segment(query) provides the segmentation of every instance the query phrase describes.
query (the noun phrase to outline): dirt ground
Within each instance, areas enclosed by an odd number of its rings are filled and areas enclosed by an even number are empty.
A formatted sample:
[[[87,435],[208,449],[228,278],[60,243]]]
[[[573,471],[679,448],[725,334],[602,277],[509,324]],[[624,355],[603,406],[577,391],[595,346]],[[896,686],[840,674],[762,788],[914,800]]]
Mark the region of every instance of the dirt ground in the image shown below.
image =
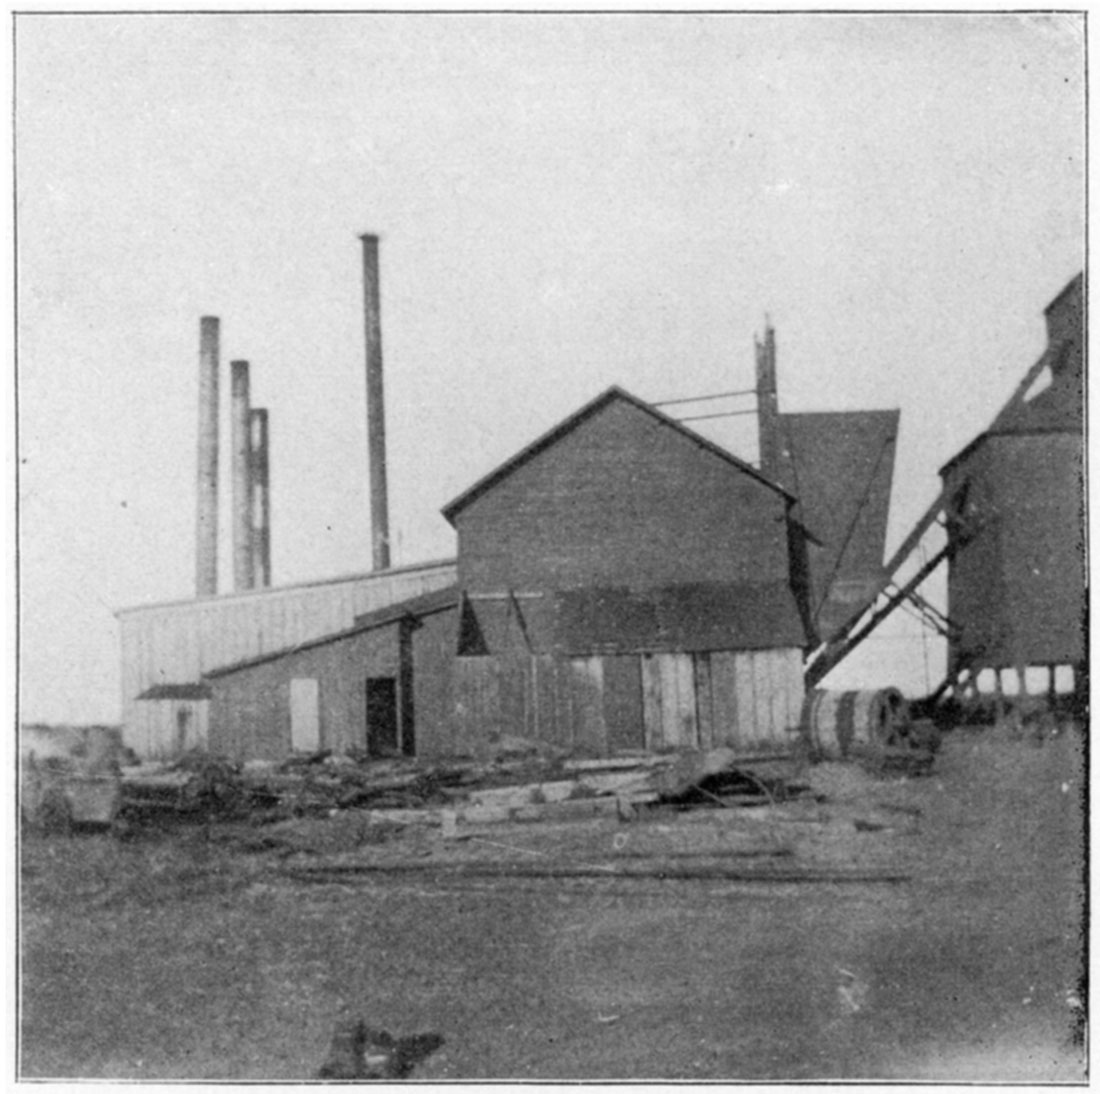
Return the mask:
[[[927,778],[878,780],[849,765],[820,765],[807,772],[817,797],[747,809],[654,810],[629,823],[607,816],[566,822],[486,825],[471,839],[444,842],[438,829],[389,830],[353,813],[265,829],[218,825],[130,835],[25,836],[21,847],[21,1077],[171,1080],[309,1080],[323,1061],[337,1021],[357,1016],[399,1035],[438,1031],[445,1043],[416,1069],[415,1079],[573,1079],[1085,1081],[1087,1040],[1084,1023],[1085,765],[1078,729],[1038,739],[988,727],[952,731]],[[740,864],[748,871],[815,870],[805,881],[618,877],[619,868],[656,861]],[[505,878],[435,872],[432,865],[477,862],[606,862],[608,877]],[[419,873],[356,873],[363,864],[414,864]]]

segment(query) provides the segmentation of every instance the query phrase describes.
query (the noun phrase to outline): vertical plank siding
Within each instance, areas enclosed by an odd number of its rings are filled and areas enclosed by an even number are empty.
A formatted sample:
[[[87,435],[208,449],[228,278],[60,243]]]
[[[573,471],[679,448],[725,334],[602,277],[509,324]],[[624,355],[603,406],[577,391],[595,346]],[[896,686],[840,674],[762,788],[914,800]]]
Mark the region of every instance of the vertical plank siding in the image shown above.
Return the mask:
[[[711,669],[711,656],[709,652],[695,654],[694,660],[695,674],[695,701],[698,724],[698,740],[700,748],[706,750],[715,747],[713,687]]]
[[[661,692],[661,734],[664,746],[670,748],[698,748],[698,733],[693,659],[690,653],[663,653],[653,655],[659,666],[659,676]]]
[[[655,656],[646,654],[641,656],[643,709],[644,735],[644,747],[649,750],[657,750],[664,747],[661,676],[660,664]]]
[[[572,677],[571,682],[574,715],[572,750],[601,756],[607,754],[607,732],[604,719],[603,704],[604,685],[602,657],[572,659],[569,663]]]
[[[733,656],[733,674],[736,699],[737,720],[732,728],[732,738],[728,743],[735,747],[751,745],[755,738],[756,711],[755,684],[752,668],[752,653],[738,653]]]
[[[492,735],[500,732],[500,703],[498,669],[495,658],[457,658],[455,664],[454,688],[455,748],[457,753],[475,755],[484,751]]]
[[[712,737],[713,747],[732,746],[738,742],[739,714],[736,669],[736,654],[726,651],[715,651],[709,655],[710,704],[713,712],[713,730]]]
[[[636,656],[608,656],[603,658],[604,694],[604,718],[607,731],[607,744],[609,752],[641,749],[645,747],[641,659]]]

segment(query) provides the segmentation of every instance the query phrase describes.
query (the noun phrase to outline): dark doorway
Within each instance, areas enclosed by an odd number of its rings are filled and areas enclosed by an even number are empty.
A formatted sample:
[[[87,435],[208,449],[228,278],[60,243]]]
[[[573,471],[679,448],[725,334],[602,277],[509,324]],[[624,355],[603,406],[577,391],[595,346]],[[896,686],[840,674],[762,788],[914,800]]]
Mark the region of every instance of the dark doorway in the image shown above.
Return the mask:
[[[372,756],[391,756],[399,754],[399,741],[397,691],[397,682],[395,677],[378,677],[366,679],[366,721],[368,754]]]

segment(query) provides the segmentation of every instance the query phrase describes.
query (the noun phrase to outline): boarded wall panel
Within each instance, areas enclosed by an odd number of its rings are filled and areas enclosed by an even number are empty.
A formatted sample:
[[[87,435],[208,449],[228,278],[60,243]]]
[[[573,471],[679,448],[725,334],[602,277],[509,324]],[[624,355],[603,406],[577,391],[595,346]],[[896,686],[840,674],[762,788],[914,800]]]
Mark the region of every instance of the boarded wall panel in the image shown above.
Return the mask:
[[[786,698],[786,717],[785,721],[787,741],[792,743],[796,741],[801,714],[804,694],[803,660],[801,651],[796,648],[785,651],[785,668],[784,687]]]
[[[600,657],[570,659],[569,665],[572,676],[573,714],[574,721],[573,736],[573,748],[577,751],[601,756],[607,754],[607,734],[603,712],[603,665]]]
[[[781,744],[785,742],[786,698],[783,654],[781,650],[769,651],[759,651],[758,656],[765,662],[768,691],[768,743]]]
[[[698,730],[696,712],[694,672],[691,654],[671,653],[654,655],[658,668],[659,686],[661,690],[661,733],[664,746],[676,748],[693,748],[698,746]]]
[[[607,729],[607,741],[609,751],[641,749],[645,747],[645,736],[643,707],[641,657],[636,656],[608,656],[603,659],[604,687],[604,718]]]
[[[643,655],[641,662],[642,677],[643,719],[645,738],[645,747],[650,750],[658,750],[665,746],[663,727],[661,671],[657,655]]]
[[[486,748],[491,733],[499,732],[499,697],[497,689],[497,672],[495,658],[457,658],[455,662],[454,685],[455,734],[457,749],[460,753],[476,754]]]
[[[735,654],[734,671],[734,679],[737,715],[736,738],[739,746],[747,746],[752,744],[757,737],[756,722],[756,709],[752,660],[752,653],[745,652]]]
[[[528,663],[526,658],[509,656],[498,659],[499,670],[499,728],[501,733],[521,737],[527,734],[527,689]]]
[[[563,745],[564,735],[557,716],[557,702],[554,659],[546,653],[532,657],[531,680],[532,712],[535,738],[556,745]]]
[[[422,618],[420,627],[413,631],[413,658],[414,662],[413,685],[415,700],[417,754],[428,757],[447,756],[455,751],[452,720],[454,651],[457,625],[457,611],[450,610]]]
[[[658,666],[658,678],[661,695],[661,733],[663,744],[667,747],[681,747],[680,735],[681,703],[679,693],[679,674],[676,655],[666,654],[658,654],[654,656]]]
[[[297,678],[290,681],[289,695],[291,726],[291,746],[295,751],[314,752],[320,748],[319,685],[315,678]]]
[[[676,721],[677,747],[698,748],[699,738],[696,698],[696,688],[693,656],[689,653],[671,655],[674,659],[677,696],[677,716]]]
[[[715,746],[737,747],[741,743],[742,737],[739,721],[736,670],[736,654],[726,651],[710,653],[710,684],[713,713],[713,737]]]
[[[754,698],[754,729],[752,739],[754,745],[765,745],[771,741],[771,699],[770,662],[766,651],[755,651],[750,655]]]
[[[711,670],[711,659],[709,653],[694,654],[695,686],[695,697],[698,726],[699,747],[705,750],[715,747],[714,716]]]

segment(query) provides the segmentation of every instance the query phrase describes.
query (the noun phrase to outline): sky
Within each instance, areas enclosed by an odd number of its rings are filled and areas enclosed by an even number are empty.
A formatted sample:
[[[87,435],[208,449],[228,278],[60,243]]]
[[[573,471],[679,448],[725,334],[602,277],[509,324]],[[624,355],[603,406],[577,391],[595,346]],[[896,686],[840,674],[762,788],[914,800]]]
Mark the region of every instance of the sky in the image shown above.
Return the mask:
[[[395,566],[454,555],[455,539],[439,508],[613,382],[649,401],[749,388],[766,315],[776,329],[781,410],[901,409],[889,546],[897,545],[938,492],[937,469],[987,425],[1046,346],[1042,309],[1084,265],[1085,32],[1081,15],[399,14],[21,15],[15,18],[15,126],[20,712],[22,721],[113,722],[120,716],[117,609],[193,596],[199,317],[216,314],[222,325],[222,485],[228,501],[228,360],[251,361],[252,404],[270,410],[273,578],[278,585],[370,569],[360,233],[379,233],[392,555]],[[834,675],[838,686],[936,686],[943,672],[943,647],[900,613]],[[697,423],[700,432],[755,461],[754,419],[747,416]],[[231,589],[228,504],[221,509],[220,590]],[[942,576],[925,591],[943,607]]]

